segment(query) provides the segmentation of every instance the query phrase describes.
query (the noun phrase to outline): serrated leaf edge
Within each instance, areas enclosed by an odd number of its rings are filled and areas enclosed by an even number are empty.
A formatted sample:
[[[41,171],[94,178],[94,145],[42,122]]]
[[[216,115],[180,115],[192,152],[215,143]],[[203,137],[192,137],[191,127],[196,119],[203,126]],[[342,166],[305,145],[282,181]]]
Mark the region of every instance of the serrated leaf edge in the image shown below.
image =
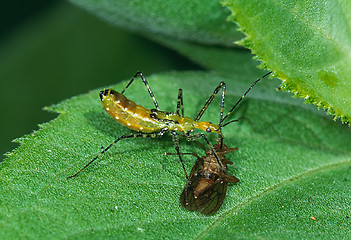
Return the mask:
[[[274,77],[281,80],[282,82],[280,90],[287,92],[291,92],[295,95],[292,96],[304,99],[304,103],[316,105],[318,109],[323,109],[327,115],[333,115],[333,119],[335,122],[338,118],[344,124],[351,126],[351,117],[347,116],[339,109],[333,106],[329,103],[325,101],[318,99],[304,90],[295,83],[287,78],[284,74],[279,71],[279,69],[270,68],[267,63],[270,62],[265,59],[259,56],[254,49],[254,42],[252,37],[245,30],[236,19],[235,14],[235,10],[230,6],[230,2],[226,1],[221,1],[222,6],[227,7],[231,11],[231,15],[226,19],[232,22],[239,27],[237,30],[242,32],[246,37],[234,43],[249,49],[254,56],[253,58],[261,63],[257,67],[273,72],[272,77]]]

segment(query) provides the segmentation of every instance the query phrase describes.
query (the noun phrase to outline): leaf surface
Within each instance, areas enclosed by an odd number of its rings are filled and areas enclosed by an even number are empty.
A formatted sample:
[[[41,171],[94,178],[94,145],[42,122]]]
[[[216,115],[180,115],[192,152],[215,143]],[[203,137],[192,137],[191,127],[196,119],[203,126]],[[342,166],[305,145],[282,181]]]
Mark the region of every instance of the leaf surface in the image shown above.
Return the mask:
[[[190,1],[186,0],[174,1],[133,1],[123,0],[113,1],[103,0],[99,1],[87,0],[70,0],[74,3],[82,7],[115,25],[132,30],[138,33],[149,36],[159,35],[204,44],[215,44],[229,46],[233,46],[233,41],[241,39],[243,36],[233,25],[226,21],[230,11],[222,7],[218,1],[207,0],[203,1]]]
[[[347,192],[350,187],[349,174],[351,162],[350,129],[334,122],[308,105],[303,105],[273,89],[279,81],[267,78],[255,87],[237,110],[232,119],[245,116],[244,120],[227,126],[224,130],[226,145],[240,149],[228,155],[228,159],[235,163],[228,172],[241,180],[240,184],[228,186],[227,196],[220,211],[211,217],[187,211],[180,206],[179,197],[186,182],[182,168],[176,156],[165,156],[163,152],[174,152],[171,136],[167,135],[159,139],[133,139],[122,141],[107,152],[76,178],[67,180],[67,176],[72,175],[101,151],[101,146],[106,146],[118,137],[132,132],[117,124],[102,110],[97,89],[48,108],[60,114],[55,120],[42,125],[40,130],[18,140],[22,145],[12,152],[0,166],[0,181],[1,201],[0,222],[2,230],[0,234],[2,239],[17,238],[116,238],[120,239],[133,238],[159,239],[170,238],[186,239],[237,236],[249,239],[256,237],[272,237],[272,228],[280,236],[288,225],[292,232],[306,236],[305,229],[311,229],[310,236],[331,237],[333,233],[343,236],[349,233],[350,197]],[[230,78],[207,72],[183,72],[146,76],[162,110],[174,111],[176,106],[177,89],[183,87],[185,114],[192,117],[199,111],[207,98],[220,81],[227,81],[226,112],[248,87],[247,79],[255,80],[258,76],[249,72],[245,75],[235,75]],[[128,98],[149,108],[153,107],[151,99],[142,83],[138,81],[125,92]],[[216,99],[205,114],[203,120],[217,122],[219,117],[219,99]],[[182,152],[195,152],[202,156],[202,149],[183,139],[180,144]],[[184,160],[189,170],[196,160],[189,157]],[[126,82],[112,87],[118,91],[122,90]],[[193,80],[201,78],[201,84]],[[319,231],[324,227],[331,231]],[[311,183],[318,186],[312,189]],[[309,204],[309,195],[313,201]],[[244,235],[248,229],[250,234]]]

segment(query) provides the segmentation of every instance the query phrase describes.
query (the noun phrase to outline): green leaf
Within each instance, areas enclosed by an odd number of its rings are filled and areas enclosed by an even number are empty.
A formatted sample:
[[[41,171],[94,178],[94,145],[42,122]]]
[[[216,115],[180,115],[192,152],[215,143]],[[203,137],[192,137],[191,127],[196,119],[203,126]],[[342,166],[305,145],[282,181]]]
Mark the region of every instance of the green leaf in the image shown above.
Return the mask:
[[[340,117],[342,122],[351,122],[351,90],[350,71],[351,59],[350,51],[351,45],[350,37],[351,17],[351,6],[350,1],[335,1],[331,0],[317,1],[258,1],[226,0],[223,5],[230,7],[236,24],[240,25],[240,30],[248,36],[240,43],[244,46],[250,48],[255,55],[270,69],[283,81],[282,89],[291,91],[297,96],[305,99],[305,102],[314,104],[321,108],[325,109],[336,118]]]
[[[241,49],[221,47],[222,46],[209,46],[197,44],[189,42],[181,41],[165,37],[158,36],[156,37],[152,37],[152,39],[180,53],[194,62],[203,67],[229,77],[233,75],[234,73],[238,75],[245,75],[249,72],[253,75],[257,74],[261,74],[261,70],[254,68],[259,64],[255,61],[252,61],[252,55],[248,54],[248,51]],[[250,78],[249,81],[250,84]]]
[[[116,1],[104,0],[97,1],[91,0],[70,0],[74,3],[86,9],[108,21],[116,25],[133,30],[138,33],[142,33],[149,36],[159,35],[174,38],[208,44],[217,44],[221,45],[232,46],[234,41],[240,39],[244,36],[236,30],[226,19],[230,12],[221,6],[219,2],[210,0],[202,1],[190,1],[186,0],[174,1],[136,1],[120,0]]]
[[[232,238],[236,236],[249,239],[278,237],[287,238],[286,227],[293,236],[329,238],[344,238],[350,233],[349,220],[351,199],[348,190],[350,186],[349,176],[351,160],[351,150],[349,146],[351,139],[350,129],[334,122],[320,112],[274,90],[278,80],[266,79],[255,87],[234,114],[233,119],[243,116],[247,119],[224,127],[225,143],[231,147],[239,147],[239,151],[227,155],[234,163],[234,167],[230,167],[229,172],[242,180],[238,185],[229,185],[226,199],[218,213],[209,217],[183,209],[179,203],[179,196],[186,182],[182,168],[176,157],[165,156],[163,152],[174,152],[171,136],[167,135],[159,139],[131,139],[119,142],[76,178],[67,180],[66,177],[76,172],[101,151],[100,146],[106,146],[121,135],[131,133],[128,129],[115,123],[102,109],[98,95],[98,89],[48,108],[61,114],[55,120],[42,125],[40,130],[18,140],[22,145],[12,152],[0,166],[0,186],[2,204],[0,205],[1,239],[36,238],[71,238],[157,239],[174,238],[188,239],[199,238]],[[147,77],[162,110],[174,111],[176,106],[177,88],[183,87],[185,114],[194,117],[220,81],[227,81],[226,112],[249,86],[248,79],[252,82],[259,77],[249,71],[244,76],[233,73],[230,78],[214,73],[200,72],[166,73]],[[142,83],[138,81],[125,92],[128,98],[148,108],[152,107],[151,99]],[[218,122],[220,99],[216,99],[204,115],[202,120]],[[182,152],[204,153],[195,144],[181,140]],[[190,157],[185,159],[188,170],[194,164],[195,160]],[[112,87],[119,91],[123,89],[126,82]]]

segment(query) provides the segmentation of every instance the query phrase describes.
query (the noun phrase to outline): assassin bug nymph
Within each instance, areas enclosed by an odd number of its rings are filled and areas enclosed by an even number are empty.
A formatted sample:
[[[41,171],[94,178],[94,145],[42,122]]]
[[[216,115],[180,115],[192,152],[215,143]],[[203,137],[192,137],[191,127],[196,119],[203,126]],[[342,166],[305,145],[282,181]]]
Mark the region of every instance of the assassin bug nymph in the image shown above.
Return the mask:
[[[163,136],[166,132],[170,132],[176,152],[182,165],[187,179],[189,179],[179,150],[179,136],[183,136],[190,140],[194,140],[197,138],[203,138],[209,147],[220,167],[224,169],[213,147],[208,140],[205,133],[193,134],[194,129],[200,129],[206,132],[210,132],[217,133],[221,140],[222,136],[221,128],[231,122],[224,124],[223,122],[231,113],[256,83],[272,72],[270,72],[254,82],[251,86],[237,102],[229,112],[223,118],[223,112],[226,83],[221,82],[215,89],[198,114],[195,119],[184,116],[182,89],[179,89],[177,103],[176,112],[169,112],[161,111],[154,95],[147,81],[141,72],[137,72],[126,86],[121,93],[111,89],[100,91],[99,95],[103,106],[107,113],[119,123],[138,133],[128,135],[124,135],[118,138],[108,146],[74,175],[67,177],[71,178],[75,177],[115,144],[123,139],[136,138],[157,138]],[[127,99],[123,94],[126,90],[139,75],[145,85],[154,104],[156,109],[148,109],[136,104],[132,101]],[[222,87],[222,96],[220,118],[219,124],[217,125],[210,122],[199,122],[200,119],[210,104]],[[183,134],[177,133],[182,131]]]

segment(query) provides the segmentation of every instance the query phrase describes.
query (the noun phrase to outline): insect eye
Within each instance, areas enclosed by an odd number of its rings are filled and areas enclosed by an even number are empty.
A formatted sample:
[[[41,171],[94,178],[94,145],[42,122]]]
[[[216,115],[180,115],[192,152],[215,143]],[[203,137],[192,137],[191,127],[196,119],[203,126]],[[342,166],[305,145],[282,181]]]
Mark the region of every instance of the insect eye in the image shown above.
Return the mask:
[[[211,132],[211,130],[212,129],[208,128],[207,127],[206,132]]]

